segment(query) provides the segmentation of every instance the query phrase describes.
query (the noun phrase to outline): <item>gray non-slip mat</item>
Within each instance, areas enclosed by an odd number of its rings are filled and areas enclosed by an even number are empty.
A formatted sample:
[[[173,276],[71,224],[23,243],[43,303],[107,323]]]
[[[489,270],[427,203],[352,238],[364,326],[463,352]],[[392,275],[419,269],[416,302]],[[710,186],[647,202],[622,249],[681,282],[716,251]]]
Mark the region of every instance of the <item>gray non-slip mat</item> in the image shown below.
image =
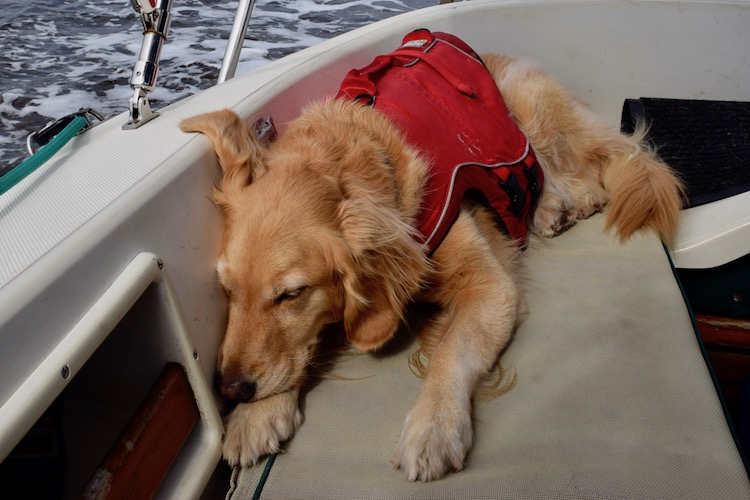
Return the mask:
[[[612,235],[602,234],[603,216],[595,216],[550,241],[534,241],[525,254],[531,280],[526,297],[530,311],[501,362],[517,372],[517,386],[503,398],[475,403],[475,444],[464,470],[432,483],[411,483],[389,464],[405,414],[417,395],[421,382],[408,369],[407,358],[413,347],[391,356],[343,355],[333,371],[342,378],[321,381],[305,398],[305,422],[271,467],[260,497],[269,499],[360,498],[750,498],[750,485],[701,353],[688,312],[661,243],[653,236],[639,236],[620,246]],[[231,498],[252,498],[264,469],[264,464],[236,471]]]

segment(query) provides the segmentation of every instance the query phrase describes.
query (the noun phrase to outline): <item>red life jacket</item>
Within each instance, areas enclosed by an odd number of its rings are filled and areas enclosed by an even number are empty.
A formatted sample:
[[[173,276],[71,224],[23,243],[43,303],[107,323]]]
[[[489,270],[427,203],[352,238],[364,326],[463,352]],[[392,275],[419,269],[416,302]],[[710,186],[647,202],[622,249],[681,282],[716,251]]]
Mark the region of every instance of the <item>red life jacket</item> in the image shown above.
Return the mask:
[[[408,34],[399,48],[390,54],[379,56],[367,67],[350,71],[342,83],[337,97],[361,101],[386,114],[403,132],[408,143],[419,150],[431,165],[417,226],[429,254],[439,245],[458,215],[461,201],[468,192],[480,193],[496,212],[508,235],[523,246],[527,238],[527,220],[543,186],[543,174],[529,142],[513,121],[494,80],[477,54],[461,40],[451,35],[421,29]]]

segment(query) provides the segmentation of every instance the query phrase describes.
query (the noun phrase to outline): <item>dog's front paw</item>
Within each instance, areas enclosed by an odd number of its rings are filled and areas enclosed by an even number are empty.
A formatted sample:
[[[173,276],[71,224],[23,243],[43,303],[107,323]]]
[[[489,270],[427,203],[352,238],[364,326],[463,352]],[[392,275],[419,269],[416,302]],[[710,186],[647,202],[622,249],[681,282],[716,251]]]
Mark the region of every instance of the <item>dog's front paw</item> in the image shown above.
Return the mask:
[[[393,462],[394,467],[403,470],[410,481],[419,480],[423,482],[439,479],[450,471],[460,471],[463,467],[465,457],[472,444],[473,438],[470,409],[459,405],[442,405],[418,400],[407,416]]]
[[[279,452],[281,443],[289,439],[302,422],[302,415],[298,407],[298,400],[296,391],[291,391],[269,397],[255,402],[239,404],[228,416],[225,423],[226,428],[223,446],[223,454],[226,461],[233,467],[239,465],[244,467],[254,465],[263,456]]]

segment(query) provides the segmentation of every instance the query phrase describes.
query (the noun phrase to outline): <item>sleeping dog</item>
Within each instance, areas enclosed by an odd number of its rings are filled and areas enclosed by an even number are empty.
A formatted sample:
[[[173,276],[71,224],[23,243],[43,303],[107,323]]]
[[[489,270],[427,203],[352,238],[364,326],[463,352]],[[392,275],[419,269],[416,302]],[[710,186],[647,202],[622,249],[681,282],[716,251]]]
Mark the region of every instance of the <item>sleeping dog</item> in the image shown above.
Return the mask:
[[[265,145],[235,113],[226,110],[186,119],[180,128],[204,133],[212,140],[224,177],[213,194],[227,221],[217,273],[229,299],[228,326],[218,358],[221,394],[240,403],[227,418],[224,455],[230,464],[247,466],[278,450],[302,422],[297,398],[322,328],[331,323],[342,323],[348,342],[362,350],[377,350],[392,338],[410,301],[424,301],[440,305],[440,311],[421,336],[429,362],[420,394],[406,416],[393,462],[411,480],[429,481],[461,469],[473,439],[471,409],[474,391],[494,368],[519,321],[522,299],[519,289],[519,269],[528,230],[542,237],[552,237],[607,206],[606,223],[624,240],[640,229],[652,230],[668,242],[678,221],[683,187],[672,171],[641,143],[643,130],[627,137],[601,121],[549,76],[531,64],[500,55],[477,55],[457,37],[421,29],[408,35],[399,49],[346,76],[337,96],[309,105],[274,142]]]

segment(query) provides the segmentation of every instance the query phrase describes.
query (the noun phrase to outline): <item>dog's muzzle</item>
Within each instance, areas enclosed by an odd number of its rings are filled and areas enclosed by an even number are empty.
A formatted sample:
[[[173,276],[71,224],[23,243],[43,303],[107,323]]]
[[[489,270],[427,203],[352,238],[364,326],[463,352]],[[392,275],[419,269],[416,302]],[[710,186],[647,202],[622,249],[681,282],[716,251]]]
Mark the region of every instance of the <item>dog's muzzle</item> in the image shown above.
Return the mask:
[[[256,392],[257,387],[255,382],[249,381],[242,379],[237,380],[225,379],[219,374],[217,374],[217,387],[222,396],[230,400],[241,402],[248,402],[252,399]]]

